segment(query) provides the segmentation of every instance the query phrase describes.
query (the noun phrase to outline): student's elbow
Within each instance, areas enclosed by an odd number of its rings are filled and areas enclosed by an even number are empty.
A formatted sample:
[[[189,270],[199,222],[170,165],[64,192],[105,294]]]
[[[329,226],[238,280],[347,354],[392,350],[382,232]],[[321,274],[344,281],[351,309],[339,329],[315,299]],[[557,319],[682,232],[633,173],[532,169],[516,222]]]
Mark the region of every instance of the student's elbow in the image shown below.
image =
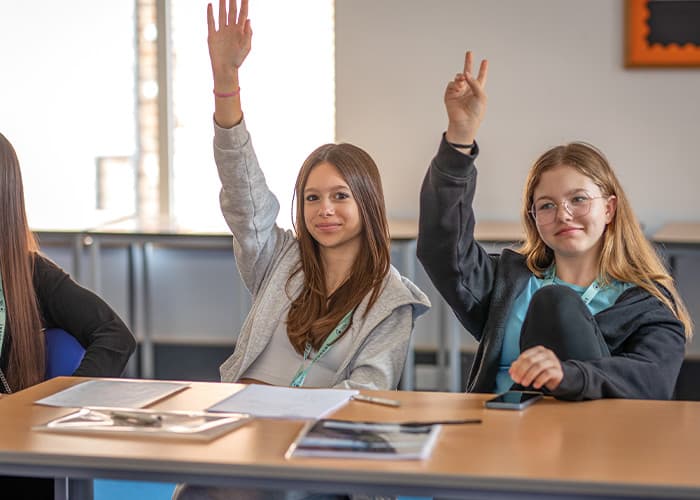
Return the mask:
[[[123,340],[124,344],[125,350],[128,354],[129,357],[135,352],[137,344],[136,340],[130,330],[126,329]]]
[[[122,357],[127,361],[136,350],[137,344],[135,337],[127,326],[119,320],[112,330],[110,336],[113,349],[121,354]]]

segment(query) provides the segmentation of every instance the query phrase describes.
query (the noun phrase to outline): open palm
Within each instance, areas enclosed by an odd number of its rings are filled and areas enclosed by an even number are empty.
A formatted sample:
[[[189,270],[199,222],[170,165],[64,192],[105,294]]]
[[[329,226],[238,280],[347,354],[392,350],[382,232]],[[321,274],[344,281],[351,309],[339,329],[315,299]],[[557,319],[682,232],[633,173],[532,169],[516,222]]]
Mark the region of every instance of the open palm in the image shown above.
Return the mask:
[[[218,30],[216,29],[212,4],[208,5],[207,12],[209,52],[213,71],[215,75],[219,72],[230,71],[240,67],[251,49],[252,29],[248,17],[248,0],[241,0],[240,12],[237,10],[237,0],[229,0],[228,14],[226,7],[226,0],[219,0],[218,19]]]

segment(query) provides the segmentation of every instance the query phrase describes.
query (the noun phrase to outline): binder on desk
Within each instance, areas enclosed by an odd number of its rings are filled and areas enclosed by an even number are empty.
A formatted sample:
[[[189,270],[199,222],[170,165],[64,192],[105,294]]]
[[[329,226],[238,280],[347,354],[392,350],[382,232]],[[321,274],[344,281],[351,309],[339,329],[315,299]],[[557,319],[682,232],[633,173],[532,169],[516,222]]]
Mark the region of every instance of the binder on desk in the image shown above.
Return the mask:
[[[203,441],[210,441],[249,422],[253,418],[245,414],[213,414],[205,412],[148,410],[125,408],[83,408],[68,415],[54,419],[43,425],[34,427],[34,430],[52,432],[79,434],[104,434],[116,436],[142,436],[185,439]]]
[[[429,456],[442,426],[435,424],[420,425],[392,423],[355,422],[327,419],[322,419],[305,426],[287,451],[285,458],[301,457],[305,456],[324,457],[403,460],[408,459],[424,459]]]

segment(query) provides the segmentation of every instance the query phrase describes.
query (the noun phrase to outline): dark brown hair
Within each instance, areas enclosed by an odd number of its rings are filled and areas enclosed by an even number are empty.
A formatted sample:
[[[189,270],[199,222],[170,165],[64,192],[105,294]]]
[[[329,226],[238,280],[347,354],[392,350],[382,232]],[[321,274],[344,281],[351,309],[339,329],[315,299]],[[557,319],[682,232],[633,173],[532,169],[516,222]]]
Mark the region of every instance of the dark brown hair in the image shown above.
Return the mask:
[[[554,254],[541,238],[534,219],[530,213],[536,188],[544,172],[559,166],[568,166],[592,180],[599,188],[603,196],[616,196],[617,204],[613,218],[604,231],[599,267],[599,279],[603,284],[613,279],[634,284],[644,289],[668,306],[684,325],[686,338],[692,338],[693,326],[692,321],[682,301],[673,281],[656,252],[643,233],[624,191],[607,159],[599,150],[587,143],[576,142],[555,147],[544,153],[532,166],[525,185],[521,215],[525,229],[526,239],[519,251],[526,256],[528,268],[539,277],[553,263]],[[670,292],[672,301],[656,285],[661,285]]]
[[[300,264],[288,281],[299,272],[303,272],[304,284],[301,293],[292,301],[287,320],[288,337],[297,352],[302,353],[307,341],[317,350],[331,331],[340,321],[347,312],[358,306],[365,296],[371,292],[366,312],[372,307],[378,298],[390,266],[390,240],[381,180],[377,166],[368,153],[353,144],[324,144],[311,153],[302,166],[297,178],[295,188],[296,207],[295,228],[301,256]],[[358,206],[362,227],[361,247],[356,258],[351,276],[328,297],[325,282],[325,274],[319,252],[319,246],[309,232],[304,219],[304,190],[311,170],[319,164],[326,162],[335,166],[347,183]]]
[[[18,158],[13,147],[4,135],[0,134],[0,226],[2,230],[0,241],[0,269],[6,306],[6,333],[10,332],[10,349],[6,375],[11,388],[16,391],[40,382],[44,379],[45,363],[45,352],[44,339],[41,333],[41,321],[32,279],[34,255],[38,250],[38,245],[28,226],[25,208],[22,181]]]

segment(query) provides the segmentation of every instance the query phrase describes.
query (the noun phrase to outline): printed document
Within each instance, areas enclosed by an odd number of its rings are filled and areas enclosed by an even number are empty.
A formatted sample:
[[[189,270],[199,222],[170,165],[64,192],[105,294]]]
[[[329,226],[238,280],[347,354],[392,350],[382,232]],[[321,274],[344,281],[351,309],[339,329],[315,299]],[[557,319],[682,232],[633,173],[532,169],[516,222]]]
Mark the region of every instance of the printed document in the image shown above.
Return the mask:
[[[294,388],[253,384],[219,402],[207,410],[211,412],[239,412],[261,417],[300,419],[317,419],[323,417],[348,402],[352,396],[359,393],[357,390]]]
[[[61,407],[106,407],[129,408],[142,408],[190,386],[186,383],[145,380],[130,380],[100,379],[83,382],[37,401],[36,404]]]

